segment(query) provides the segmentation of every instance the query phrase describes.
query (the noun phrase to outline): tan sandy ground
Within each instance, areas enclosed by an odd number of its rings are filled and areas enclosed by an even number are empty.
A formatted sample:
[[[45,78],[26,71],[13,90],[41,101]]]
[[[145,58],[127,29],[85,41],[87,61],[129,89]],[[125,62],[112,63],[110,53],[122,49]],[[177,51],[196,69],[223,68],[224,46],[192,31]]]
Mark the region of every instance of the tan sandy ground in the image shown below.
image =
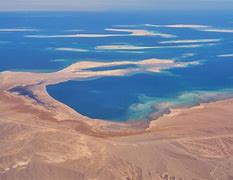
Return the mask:
[[[45,90],[45,86],[75,78],[94,77],[112,75],[124,75],[141,69],[119,70],[94,72],[81,70],[90,67],[99,67],[98,63],[94,66],[86,62],[86,66],[73,65],[59,72],[43,74],[37,73],[20,73],[6,72],[0,73],[0,180],[77,180],[88,179],[108,180],[112,179],[121,180],[141,179],[150,180],[180,180],[205,179],[228,180],[233,179],[233,99],[205,104],[188,109],[174,110],[169,114],[151,122],[125,123],[116,123],[90,119],[79,114],[63,104],[50,97]],[[28,97],[6,91],[17,85],[24,85],[43,103],[39,103]],[[158,69],[161,65],[154,62]]]

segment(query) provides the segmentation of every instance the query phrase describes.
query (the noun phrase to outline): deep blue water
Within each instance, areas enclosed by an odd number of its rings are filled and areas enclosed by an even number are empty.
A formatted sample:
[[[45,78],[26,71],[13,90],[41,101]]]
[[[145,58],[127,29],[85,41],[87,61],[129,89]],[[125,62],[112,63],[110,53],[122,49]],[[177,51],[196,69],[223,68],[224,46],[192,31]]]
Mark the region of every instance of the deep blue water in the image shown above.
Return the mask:
[[[70,81],[56,85],[48,86],[48,92],[59,100],[75,109],[82,114],[87,115],[90,117],[95,118],[118,120],[139,119],[146,118],[155,110],[154,105],[164,102],[172,102],[177,101],[178,97],[184,95],[189,92],[192,94],[179,100],[184,101],[177,105],[185,104],[183,105],[194,105],[200,102],[207,102],[218,97],[213,96],[203,99],[201,98],[202,94],[197,95],[201,97],[196,97],[197,91],[208,92],[217,92],[220,90],[229,89],[233,88],[233,78],[232,64],[228,63],[220,63],[216,66],[213,62],[202,66],[183,69],[174,69],[169,71],[176,75],[158,74],[139,74],[131,76],[121,77],[108,77],[99,79],[83,81]],[[219,71],[219,67],[225,70],[222,75],[213,71]],[[139,109],[132,110],[132,106],[143,106]],[[151,101],[155,101],[148,106],[147,103]]]
[[[202,65],[171,69],[161,73],[145,73],[124,77],[108,77],[99,79],[82,81],[71,81],[48,87],[48,91],[52,96],[70,106],[82,114],[95,118],[99,118],[115,120],[139,119],[148,117],[154,111],[159,110],[161,103],[166,102],[179,105],[197,103],[203,100],[201,96],[206,93],[231,93],[231,89],[233,85],[233,57],[221,57],[218,55],[233,54],[233,32],[205,32],[189,28],[176,28],[143,26],[142,24],[154,24],[158,25],[175,24],[196,24],[210,26],[216,29],[230,29],[233,31],[233,12],[152,12],[130,13],[88,13],[66,12],[44,12],[24,13],[22,12],[0,13],[0,71],[10,70],[27,71],[55,71],[63,68],[75,62],[84,60],[97,61],[113,61],[122,60],[135,61],[153,58],[172,59],[178,61],[187,61],[202,60]],[[113,28],[114,25],[138,25],[135,27],[123,27],[126,29],[141,29],[170,34],[177,36],[176,38],[150,37],[137,37],[133,36],[98,38],[29,38],[28,35],[63,35],[81,33],[108,34],[112,33],[119,34],[119,32],[112,32],[103,30],[106,28]],[[121,44],[140,46],[163,46],[186,45],[185,43],[177,44],[172,43],[162,44],[159,42],[164,41],[184,40],[187,39],[220,39],[220,42],[215,42],[210,46],[187,48],[166,48],[158,49],[138,50],[140,53],[131,50],[123,51],[95,50],[97,46]],[[38,31],[12,32],[2,32],[1,29],[19,29],[35,29]],[[56,50],[56,48],[70,48],[85,49],[85,52],[65,51]],[[128,68],[128,66],[122,66],[120,67],[110,67],[91,69],[96,71],[105,70],[110,70],[120,68]],[[189,43],[192,44],[209,44],[207,43]],[[193,54],[193,56],[186,56],[185,54]],[[79,32],[73,30],[84,30]]]

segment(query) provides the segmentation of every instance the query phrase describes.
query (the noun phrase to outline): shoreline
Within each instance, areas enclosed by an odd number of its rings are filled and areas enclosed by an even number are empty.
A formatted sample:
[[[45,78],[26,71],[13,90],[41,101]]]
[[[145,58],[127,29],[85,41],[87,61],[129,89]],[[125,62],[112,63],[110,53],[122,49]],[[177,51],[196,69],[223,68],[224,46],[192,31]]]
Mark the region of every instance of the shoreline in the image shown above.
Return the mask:
[[[60,180],[67,179],[113,179],[128,179],[155,179],[162,180],[166,177],[176,179],[228,179],[233,176],[233,169],[228,163],[232,163],[233,145],[233,110],[233,99],[201,104],[200,106],[178,110],[173,110],[170,114],[162,116],[147,123],[142,122],[132,123],[117,123],[108,121],[94,120],[83,116],[64,104],[52,98],[46,91],[46,85],[62,82],[77,78],[92,78],[110,76],[120,76],[139,71],[125,70],[119,70],[94,72],[78,70],[73,64],[72,68],[54,73],[45,74],[6,72],[0,74],[0,120],[1,132],[0,132],[2,152],[0,167],[0,178],[12,179],[19,177],[18,179],[29,179],[37,174],[39,168],[39,179],[53,179],[61,176]],[[39,104],[31,98],[6,91],[17,86],[27,87],[26,94],[32,92],[44,105]]]
[[[74,119],[74,121],[80,121],[85,124],[93,128],[93,124],[96,125],[93,132],[97,130],[101,133],[107,129],[108,133],[113,130],[117,134],[121,134],[119,129],[129,129],[130,132],[128,134],[146,133],[146,129],[148,129],[152,121],[156,121],[162,117],[171,114],[173,111],[178,110],[187,109],[187,105],[180,104],[169,106],[157,112],[151,112],[146,119],[138,120],[116,121],[90,118],[86,116],[81,114],[67,105],[59,101],[51,96],[47,91],[47,86],[56,84],[76,79],[93,79],[102,77],[115,76],[124,76],[128,75],[132,73],[137,73],[141,71],[140,66],[144,69],[148,67],[147,71],[150,72],[151,70],[151,66],[155,66],[155,69],[159,71],[159,68],[168,68],[173,67],[174,61],[168,60],[151,59],[135,62],[126,61],[108,62],[110,63],[102,62],[93,62],[83,61],[75,63],[69,66],[62,70],[56,72],[48,73],[21,72],[17,72],[5,71],[0,73],[0,76],[3,80],[3,88],[0,88],[0,91],[7,91],[8,95],[12,95],[17,98],[19,97],[36,108],[54,111],[53,108],[60,113],[57,113],[54,117],[58,122],[62,122],[70,118]],[[102,71],[90,71],[85,69],[94,68],[110,67],[112,66],[127,65],[129,64],[133,64],[139,67],[124,69],[118,69]],[[15,88],[24,88],[26,87],[29,86],[29,90],[26,89],[30,95],[21,95],[17,92],[9,92]],[[188,108],[198,107],[199,105],[192,105]],[[213,100],[216,101],[223,101],[225,100],[220,98],[219,100]],[[113,125],[119,128],[108,128],[113,126]],[[6,85],[5,86],[4,79],[7,79]],[[34,99],[37,103],[31,101]],[[211,103],[214,101],[210,100],[209,102]],[[200,105],[204,103],[201,101]],[[9,82],[11,78],[12,82]],[[178,68],[180,65],[178,63]],[[43,106],[45,107],[38,107]]]
[[[154,111],[149,114],[148,115],[148,121],[151,121],[160,119],[160,118],[165,116],[169,116],[178,111],[179,112],[183,110],[192,109],[198,108],[203,106],[206,105],[218,102],[223,102],[227,100],[233,100],[233,91],[216,91],[218,92],[212,91],[208,91],[206,92],[204,91],[202,92],[206,94],[201,94],[201,96],[204,96],[209,93],[213,93],[214,95],[211,96],[203,99],[197,102],[190,102],[190,104],[186,105],[187,101],[185,104],[177,104],[169,106],[163,109],[157,110],[159,111]],[[156,107],[154,107],[154,110],[156,110]],[[220,97],[217,96],[222,96]],[[214,94],[215,92],[216,94]]]

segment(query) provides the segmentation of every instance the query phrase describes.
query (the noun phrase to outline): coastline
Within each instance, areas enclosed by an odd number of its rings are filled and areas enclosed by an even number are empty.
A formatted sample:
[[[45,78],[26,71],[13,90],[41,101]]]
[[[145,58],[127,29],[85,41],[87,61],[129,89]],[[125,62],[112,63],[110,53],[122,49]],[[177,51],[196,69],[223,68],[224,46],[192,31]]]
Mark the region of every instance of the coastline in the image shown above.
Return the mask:
[[[200,99],[195,102],[189,102],[187,105],[187,102],[183,104],[181,103],[177,103],[172,104],[172,102],[166,102],[171,104],[170,105],[163,107],[161,109],[159,104],[158,107],[154,107],[154,111],[148,115],[148,118],[150,122],[154,120],[158,120],[163,117],[172,117],[177,115],[183,111],[185,111],[188,109],[199,109],[205,107],[206,105],[218,102],[223,102],[227,100],[233,100],[233,93],[231,89],[224,91],[220,91],[214,92],[215,91],[210,91],[204,92],[206,91],[201,92],[197,91],[195,92],[200,93],[199,95],[200,97],[198,98]]]
[[[35,175],[39,179],[51,179],[55,177],[60,180],[67,179],[113,179],[120,179],[125,178],[136,179],[163,180],[164,177],[182,179],[227,179],[232,176],[233,168],[224,169],[232,161],[233,145],[232,141],[233,135],[233,99],[221,100],[216,102],[204,103],[194,107],[175,110],[149,122],[129,122],[121,123],[99,120],[93,120],[81,115],[69,107],[51,97],[46,90],[46,85],[62,82],[77,78],[93,78],[105,76],[121,76],[132,72],[132,69],[117,70],[94,72],[78,70],[73,64],[72,68],[53,73],[0,72],[0,125],[3,129],[0,133],[2,150],[0,169],[0,178],[14,179],[17,174],[18,179],[24,179]],[[27,88],[25,94],[39,99],[43,104],[38,103],[32,98],[8,91],[15,87]],[[40,174],[36,175],[39,168]]]
[[[122,129],[129,130],[128,135],[140,133],[138,134],[144,133],[150,128],[151,122],[158,120],[164,117],[175,116],[177,112],[201,106],[204,104],[212,103],[216,101],[220,102],[233,97],[225,97],[213,100],[204,100],[204,102],[199,102],[199,104],[190,104],[189,106],[180,104],[168,106],[163,109],[161,109],[156,112],[154,111],[149,114],[147,119],[139,120],[128,120],[123,122],[89,118],[89,117],[83,115],[73,109],[67,105],[53,98],[47,91],[46,87],[48,86],[75,79],[88,79],[112,76],[125,76],[131,74],[137,73],[142,71],[141,68],[146,72],[160,72],[161,69],[167,69],[175,67],[183,67],[187,65],[195,65],[196,61],[192,62],[180,64],[172,60],[162,60],[153,58],[151,59],[134,62],[128,61],[120,61],[105,63],[107,62],[95,62],[83,61],[75,63],[59,71],[55,72],[42,73],[36,72],[16,72],[6,71],[0,73],[0,77],[2,80],[0,92],[8,94],[6,96],[11,96],[17,99],[18,98],[22,99],[25,103],[38,109],[42,109],[46,111],[51,111],[55,114],[52,119],[56,119],[56,121],[61,122],[69,120],[80,121],[88,126],[92,126],[93,130],[91,134],[95,135],[96,131],[99,131],[101,137],[102,130],[113,131],[116,136],[126,135],[128,133],[121,133]],[[101,68],[119,66],[123,65],[135,65],[135,67],[123,69],[119,69],[96,71],[88,70],[94,68]],[[14,93],[14,89],[20,89],[31,87],[27,90],[30,94],[23,95],[16,91]],[[112,129],[110,129],[114,126],[118,127]]]

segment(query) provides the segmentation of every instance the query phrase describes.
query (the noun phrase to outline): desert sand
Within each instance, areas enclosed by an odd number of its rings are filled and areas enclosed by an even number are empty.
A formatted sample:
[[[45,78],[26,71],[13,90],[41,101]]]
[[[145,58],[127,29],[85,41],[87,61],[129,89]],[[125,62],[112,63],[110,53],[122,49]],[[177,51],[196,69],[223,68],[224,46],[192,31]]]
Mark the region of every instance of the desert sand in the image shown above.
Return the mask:
[[[0,159],[0,179],[9,180],[53,180],[107,180],[111,179],[128,180],[191,180],[195,179],[202,180],[210,179],[221,180],[229,180],[233,178],[233,99],[203,104],[191,108],[170,110],[171,112],[149,122],[130,122],[120,123],[91,119],[82,115],[63,104],[50,97],[46,91],[46,85],[53,84],[77,78],[87,78],[107,76],[120,76],[147,70],[150,71],[151,66],[158,70],[171,68],[178,65],[175,61],[166,60],[162,63],[156,59],[137,62],[138,67],[134,68],[94,72],[86,69],[92,67],[98,67],[125,64],[130,62],[113,63],[93,62],[80,62],[72,65],[61,71],[52,73],[10,72],[0,72],[0,144],[1,148]],[[24,90],[29,94],[20,96],[19,89]]]

